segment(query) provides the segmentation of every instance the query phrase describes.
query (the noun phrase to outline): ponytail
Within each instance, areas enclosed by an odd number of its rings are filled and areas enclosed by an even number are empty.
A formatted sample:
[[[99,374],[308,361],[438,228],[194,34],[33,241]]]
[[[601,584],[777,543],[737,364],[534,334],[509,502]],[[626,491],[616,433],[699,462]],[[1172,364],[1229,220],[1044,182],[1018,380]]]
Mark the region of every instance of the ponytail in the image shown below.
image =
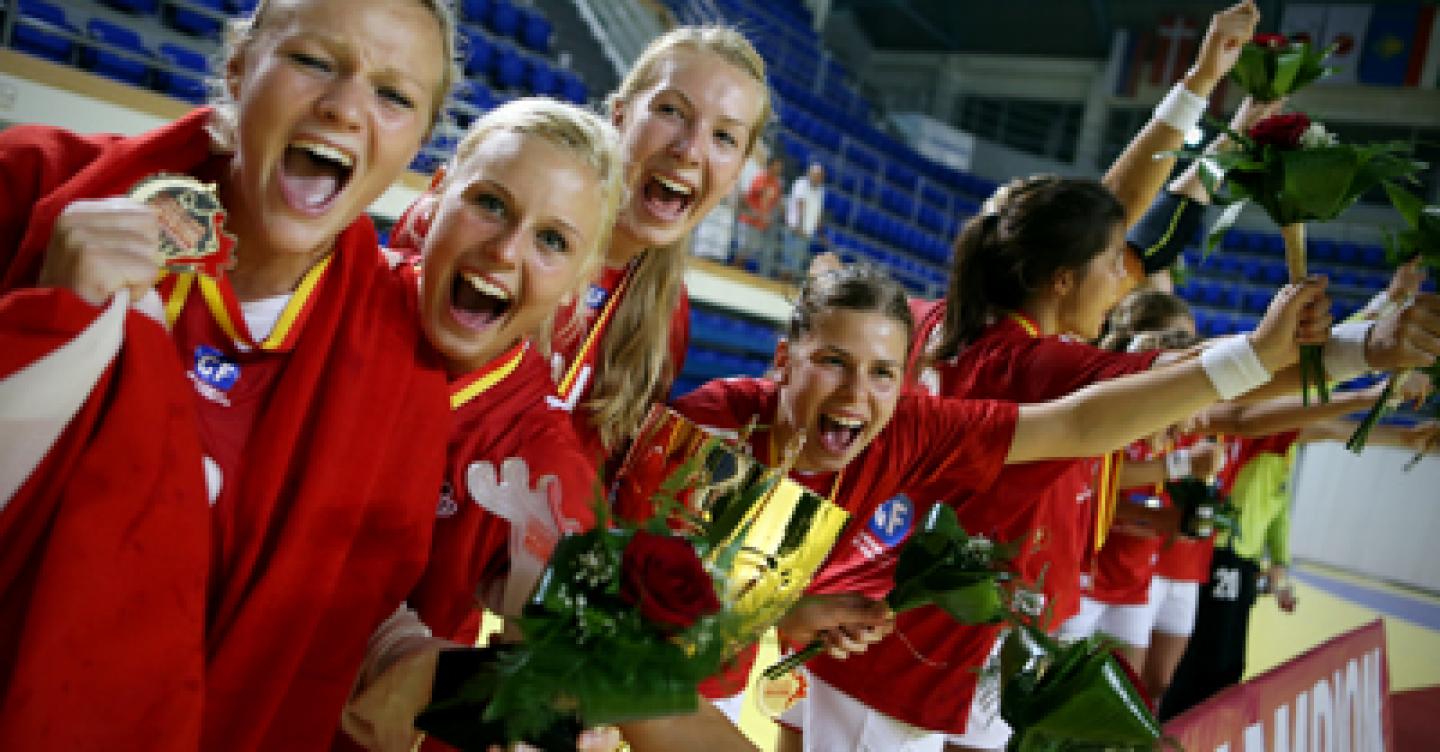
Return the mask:
[[[1044,287],[1062,270],[1071,269],[1083,274],[1092,260],[1108,248],[1115,229],[1125,216],[1122,205],[1103,185],[1093,180],[1034,175],[1002,186],[986,203],[981,213],[968,221],[956,239],[941,338],[929,357],[938,360],[953,358],[982,333],[998,313],[1021,308],[1030,296]]]

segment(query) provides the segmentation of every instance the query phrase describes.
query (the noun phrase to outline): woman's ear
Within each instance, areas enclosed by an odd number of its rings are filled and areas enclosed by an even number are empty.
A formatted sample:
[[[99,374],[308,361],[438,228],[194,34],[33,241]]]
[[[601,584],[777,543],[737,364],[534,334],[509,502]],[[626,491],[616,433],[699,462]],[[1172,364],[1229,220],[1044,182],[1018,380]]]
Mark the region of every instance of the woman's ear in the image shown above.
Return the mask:
[[[224,86],[230,99],[238,101],[240,85],[244,72],[245,62],[251,42],[247,40],[237,45],[230,56],[224,63]]]
[[[1069,295],[1076,288],[1077,278],[1075,269],[1065,268],[1056,272],[1051,281],[1052,292],[1058,297],[1062,298]]]
[[[777,342],[773,358],[774,368],[778,375],[778,383],[782,385],[786,384],[789,379],[788,369],[790,356],[788,339],[782,337]]]

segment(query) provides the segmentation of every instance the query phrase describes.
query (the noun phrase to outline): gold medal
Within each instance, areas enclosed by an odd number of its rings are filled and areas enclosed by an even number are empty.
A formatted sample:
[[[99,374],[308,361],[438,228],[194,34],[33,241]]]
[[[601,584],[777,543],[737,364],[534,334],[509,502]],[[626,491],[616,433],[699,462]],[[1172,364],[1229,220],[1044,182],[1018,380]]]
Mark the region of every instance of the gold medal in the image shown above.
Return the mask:
[[[223,231],[223,225],[226,215],[214,183],[204,183],[188,176],[161,173],[144,178],[130,190],[129,197],[156,209],[159,215],[161,230],[160,249],[165,270],[176,273],[197,272],[217,279],[224,270],[234,267],[234,238]]]
[[[758,676],[752,690],[754,701],[762,713],[772,719],[779,717],[807,696],[808,681],[802,671],[798,669],[769,680],[762,675]]]

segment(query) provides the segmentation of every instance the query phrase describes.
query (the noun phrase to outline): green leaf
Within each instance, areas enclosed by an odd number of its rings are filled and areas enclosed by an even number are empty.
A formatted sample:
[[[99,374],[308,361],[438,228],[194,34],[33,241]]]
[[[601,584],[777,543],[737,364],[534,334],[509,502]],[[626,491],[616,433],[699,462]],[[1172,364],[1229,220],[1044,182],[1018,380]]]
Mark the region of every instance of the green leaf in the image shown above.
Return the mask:
[[[1271,99],[1277,99],[1292,91],[1297,77],[1305,61],[1307,49],[1303,45],[1298,49],[1293,48],[1274,54],[1275,66],[1275,72],[1270,85]]]
[[[1211,228],[1207,236],[1205,251],[1207,254],[1219,246],[1223,240],[1225,233],[1234,225],[1247,202],[1242,200],[1233,203],[1226,207]]]
[[[1356,151],[1347,147],[1327,147],[1323,148],[1286,151],[1279,154],[1284,179],[1277,198],[1287,214],[1280,223],[1286,225],[1301,221],[1322,221],[1332,219],[1347,205],[1346,197],[1361,163]]]
[[[1391,204],[1401,215],[1405,222],[1413,228],[1419,225],[1421,213],[1425,207],[1422,199],[1410,192],[1388,181],[1384,187]]]

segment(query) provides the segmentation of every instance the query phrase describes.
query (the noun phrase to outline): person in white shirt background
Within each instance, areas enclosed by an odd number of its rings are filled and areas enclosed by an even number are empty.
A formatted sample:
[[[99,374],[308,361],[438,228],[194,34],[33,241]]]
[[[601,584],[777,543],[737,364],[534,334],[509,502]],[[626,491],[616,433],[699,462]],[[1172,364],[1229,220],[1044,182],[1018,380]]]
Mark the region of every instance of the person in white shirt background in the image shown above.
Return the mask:
[[[810,243],[819,227],[823,204],[825,171],[822,164],[810,163],[807,174],[795,180],[788,193],[786,209],[786,229],[782,251],[781,277],[791,281],[798,280],[803,272],[808,261]]]

